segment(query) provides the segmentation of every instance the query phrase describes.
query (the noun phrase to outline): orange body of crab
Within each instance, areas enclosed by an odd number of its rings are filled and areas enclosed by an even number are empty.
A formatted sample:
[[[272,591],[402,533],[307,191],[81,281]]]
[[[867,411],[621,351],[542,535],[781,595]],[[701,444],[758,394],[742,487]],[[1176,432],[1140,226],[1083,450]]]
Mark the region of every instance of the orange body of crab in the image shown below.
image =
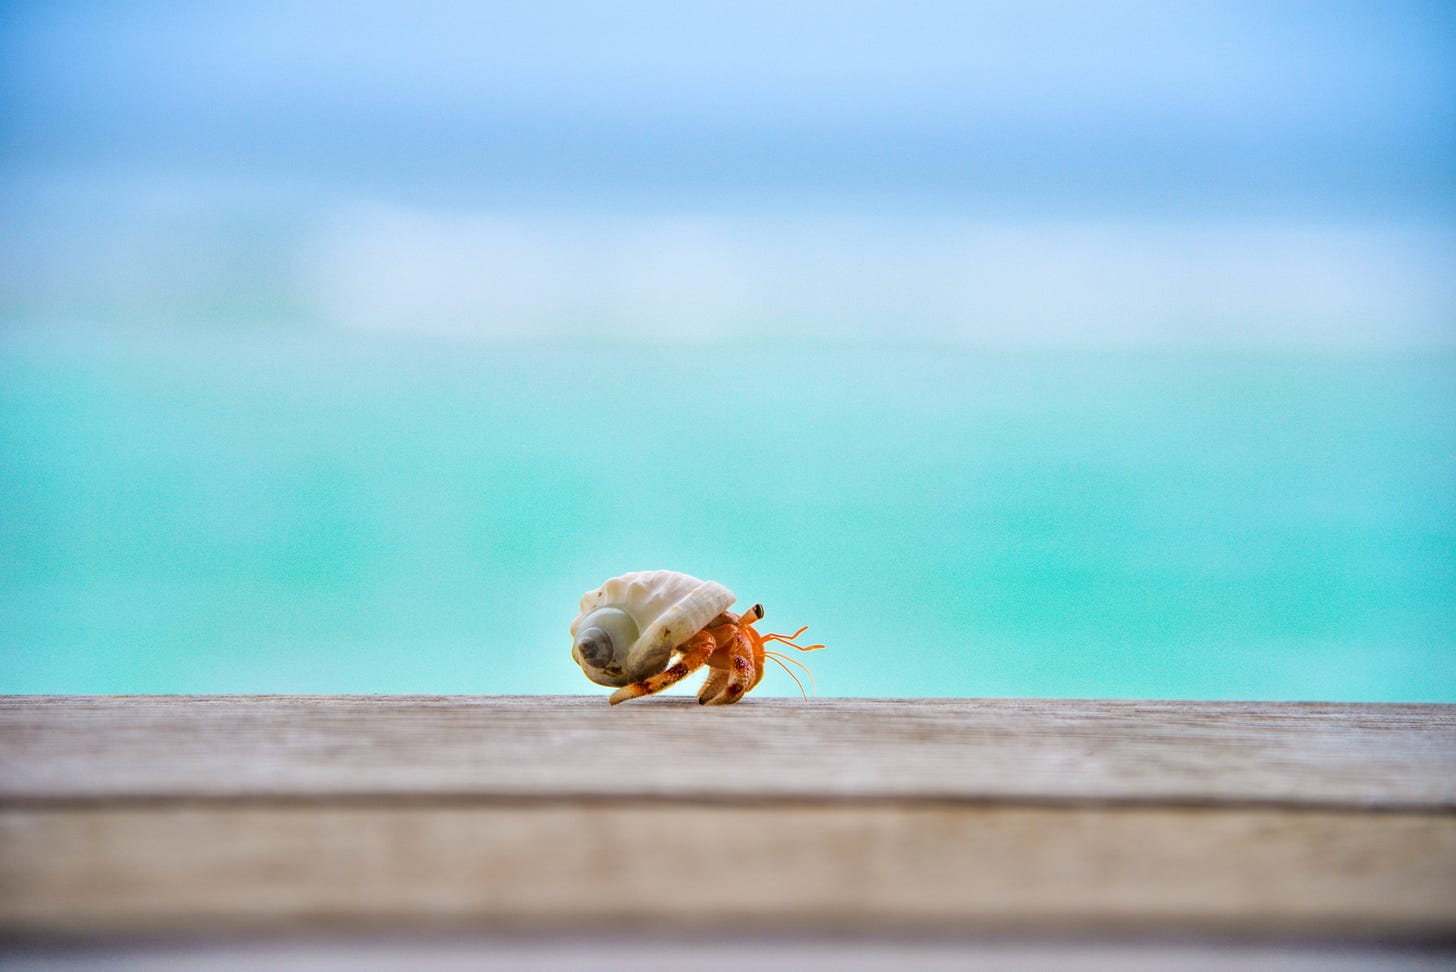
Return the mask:
[[[801,651],[817,650],[823,645],[798,645],[795,640],[805,629],[790,635],[759,633],[754,626],[763,616],[763,606],[756,604],[740,615],[728,610],[736,598],[726,587],[672,571],[645,571],[615,577],[582,598],[580,614],[571,627],[574,658],[591,681],[619,688],[608,700],[615,704],[661,691],[706,666],[710,672],[699,694],[700,703],[714,705],[735,703],[762,680],[768,660],[773,659],[803,688],[786,663],[803,666],[765,646],[780,642]]]

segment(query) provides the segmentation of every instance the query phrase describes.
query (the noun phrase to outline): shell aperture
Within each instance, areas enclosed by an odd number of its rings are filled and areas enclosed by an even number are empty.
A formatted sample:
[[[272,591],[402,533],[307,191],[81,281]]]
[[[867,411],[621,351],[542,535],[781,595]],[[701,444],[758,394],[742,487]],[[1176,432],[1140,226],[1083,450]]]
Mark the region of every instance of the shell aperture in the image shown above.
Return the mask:
[[[724,585],[672,571],[645,571],[620,575],[582,596],[579,615],[570,627],[573,640],[572,655],[589,679],[598,684],[621,687],[665,670],[673,652],[734,602],[735,596]]]

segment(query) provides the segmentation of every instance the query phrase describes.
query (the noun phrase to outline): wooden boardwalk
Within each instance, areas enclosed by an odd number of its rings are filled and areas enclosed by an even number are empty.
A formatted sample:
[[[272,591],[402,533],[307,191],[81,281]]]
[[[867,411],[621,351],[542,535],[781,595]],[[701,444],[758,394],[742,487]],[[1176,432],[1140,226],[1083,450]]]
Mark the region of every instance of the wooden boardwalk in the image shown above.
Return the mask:
[[[851,935],[879,942],[1187,938],[1235,945],[1273,941],[1428,946],[1456,941],[1456,706],[1010,700],[752,700],[708,710],[689,699],[661,698],[609,709],[602,697],[0,697],[0,930],[10,941],[84,941],[206,935],[261,937],[304,934],[705,935],[742,940]]]

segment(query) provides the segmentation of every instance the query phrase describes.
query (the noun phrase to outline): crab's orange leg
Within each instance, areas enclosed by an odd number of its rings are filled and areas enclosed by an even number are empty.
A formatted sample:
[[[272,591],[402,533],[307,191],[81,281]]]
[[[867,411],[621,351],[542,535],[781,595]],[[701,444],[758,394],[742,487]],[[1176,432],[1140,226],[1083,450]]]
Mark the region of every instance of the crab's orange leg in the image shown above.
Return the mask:
[[[706,704],[708,700],[720,694],[728,682],[728,670],[715,668],[710,670],[709,675],[699,693],[698,697],[699,703]]]
[[[752,679],[751,683],[745,691],[750,691],[758,685],[762,680],[766,672],[766,661],[759,659],[755,666],[755,673]]]
[[[717,642],[717,648],[709,659],[710,673],[699,693],[699,702],[703,704],[722,693],[729,680],[729,670],[732,666],[733,651],[740,633],[746,634],[755,645],[757,634],[752,627],[730,612],[723,612],[708,629]],[[750,613],[744,615],[745,619],[754,616]]]
[[[615,705],[625,701],[659,692],[684,678],[702,666],[717,646],[713,637],[706,631],[699,631],[680,648],[681,656],[678,661],[661,673],[620,688],[609,699],[610,704]]]
[[[753,642],[742,626],[733,626],[732,631],[732,642],[728,648],[729,657],[727,669],[727,682],[721,692],[702,703],[709,705],[730,704],[738,701],[747,690],[752,687],[759,672],[759,666],[755,663]]]

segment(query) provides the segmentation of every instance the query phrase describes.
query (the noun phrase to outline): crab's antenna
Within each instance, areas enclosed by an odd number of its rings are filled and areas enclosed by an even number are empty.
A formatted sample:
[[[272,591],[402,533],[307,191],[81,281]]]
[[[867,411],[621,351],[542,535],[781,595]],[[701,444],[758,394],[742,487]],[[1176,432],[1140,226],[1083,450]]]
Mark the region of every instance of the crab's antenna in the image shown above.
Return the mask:
[[[796,644],[795,640],[807,630],[807,625],[802,627],[792,634],[788,635],[773,633],[761,636],[764,642],[773,641],[783,643],[800,651],[811,651],[821,649],[826,646],[819,644],[804,646]]]
[[[796,659],[778,652],[765,649],[765,654],[771,656],[781,658],[799,668],[807,672],[809,671],[808,666],[802,662]]]
[[[771,652],[765,652],[765,656],[775,661],[795,682],[800,689],[802,695],[807,702],[808,697],[801,682],[791,669],[783,663],[787,657]],[[812,684],[812,675],[810,672],[811,682]]]
[[[785,662],[793,665],[801,670],[810,678],[811,684],[811,688],[817,693],[817,685],[811,669],[806,665],[791,657],[779,653],[765,650],[766,657],[771,657],[778,659],[782,668]]]

